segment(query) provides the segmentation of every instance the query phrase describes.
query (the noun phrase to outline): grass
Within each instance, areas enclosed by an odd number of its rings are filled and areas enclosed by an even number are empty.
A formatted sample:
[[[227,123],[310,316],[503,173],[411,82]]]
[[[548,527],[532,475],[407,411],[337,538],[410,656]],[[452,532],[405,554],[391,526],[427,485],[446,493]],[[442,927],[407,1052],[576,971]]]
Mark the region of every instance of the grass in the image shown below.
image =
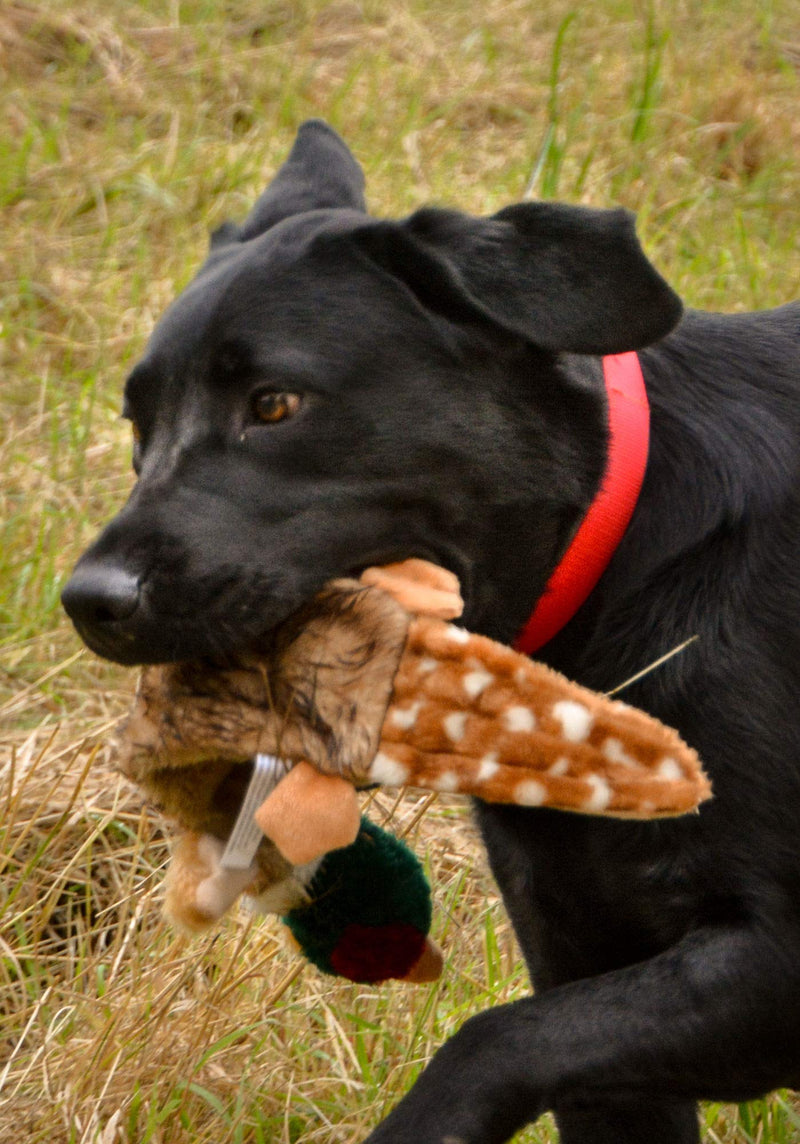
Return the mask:
[[[795,0],[604,0],[580,6],[565,0],[488,0],[477,9],[464,1],[174,0],[8,0],[0,9],[0,220],[0,392],[0,724],[0,866],[0,1136],[40,1144],[238,1144],[357,1141],[408,1085],[438,1044],[472,1012],[526,992],[525,974],[464,808],[435,804],[413,829],[413,843],[430,865],[437,901],[437,934],[449,953],[446,974],[436,987],[366,989],[331,982],[303,966],[283,946],[278,927],[232,916],[211,938],[188,944],[163,927],[157,908],[167,848],[161,825],[114,776],[106,744],[131,697],[132,675],[83,653],[59,610],[58,593],[78,553],[130,488],[128,431],[118,421],[120,383],[157,316],[203,255],[208,231],[227,217],[242,217],[307,115],[323,115],[343,132],[365,167],[373,211],[399,215],[431,200],[484,214],[527,195],[634,208],[648,253],[690,304],[719,309],[766,307],[794,296],[800,276],[798,72],[800,57]],[[742,1108],[705,1106],[706,1139],[779,1144],[800,1140],[800,1110],[784,1092]],[[384,800],[374,811],[403,829],[415,820],[416,802]],[[527,1143],[554,1139],[545,1120],[519,1137]]]

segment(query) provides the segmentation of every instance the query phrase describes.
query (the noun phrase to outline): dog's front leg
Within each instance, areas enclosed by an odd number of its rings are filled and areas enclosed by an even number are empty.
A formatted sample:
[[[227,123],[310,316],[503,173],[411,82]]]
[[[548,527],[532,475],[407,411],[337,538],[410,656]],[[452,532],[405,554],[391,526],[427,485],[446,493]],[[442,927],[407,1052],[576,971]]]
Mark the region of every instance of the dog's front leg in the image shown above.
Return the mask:
[[[500,1144],[549,1108],[584,1110],[592,1106],[640,1108],[648,1100],[666,1106],[698,1099],[745,1100],[792,1080],[800,1065],[800,971],[790,956],[792,941],[776,946],[774,935],[723,927],[695,932],[656,958],[618,971],[560,986],[535,997],[495,1009],[471,1019],[439,1052],[413,1088],[369,1138],[367,1144]],[[687,1140],[685,1114],[658,1140]],[[649,1135],[624,1133],[625,1140],[653,1141],[652,1124]]]

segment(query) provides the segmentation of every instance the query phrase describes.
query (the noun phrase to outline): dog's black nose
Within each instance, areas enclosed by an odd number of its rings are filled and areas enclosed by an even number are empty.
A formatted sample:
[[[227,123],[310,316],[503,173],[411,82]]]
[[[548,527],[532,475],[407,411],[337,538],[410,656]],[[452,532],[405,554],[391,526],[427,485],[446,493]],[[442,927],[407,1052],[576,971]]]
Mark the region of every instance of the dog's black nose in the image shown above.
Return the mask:
[[[62,604],[75,625],[93,626],[128,619],[136,610],[139,603],[140,588],[138,579],[122,568],[100,563],[87,563],[76,568],[61,595]]]

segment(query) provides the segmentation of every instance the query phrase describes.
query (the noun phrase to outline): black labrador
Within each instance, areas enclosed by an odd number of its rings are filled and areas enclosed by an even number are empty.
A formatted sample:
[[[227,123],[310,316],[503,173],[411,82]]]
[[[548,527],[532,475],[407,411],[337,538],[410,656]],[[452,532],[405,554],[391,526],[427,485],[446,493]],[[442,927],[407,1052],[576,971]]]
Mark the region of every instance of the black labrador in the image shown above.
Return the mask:
[[[629,214],[538,202],[512,206],[487,219],[427,208],[402,221],[375,220],[365,214],[362,173],[339,137],[316,120],[303,125],[289,158],[242,226],[227,225],[213,235],[208,261],[162,319],[126,385],[124,414],[133,422],[136,485],[128,502],[79,562],[62,598],[83,640],[100,655],[131,665],[245,650],[332,577],[413,554],[451,567],[465,587],[467,626],[509,643],[520,630],[594,495],[605,467],[608,432],[600,356],[638,349],[652,409],[650,453],[643,488],[631,524],[596,589],[540,656],[590,688],[610,689],[693,635],[696,642],[627,690],[625,698],[678,728],[699,751],[713,779],[715,799],[686,819],[636,823],[482,804],[476,809],[492,866],[530,969],[537,995],[474,1017],[442,1048],[411,1091],[368,1139],[375,1144],[498,1144],[551,1108],[565,1144],[687,1144],[698,1139],[697,1099],[741,1101],[800,1080],[800,552],[800,306],[731,317],[687,311],[644,257]]]

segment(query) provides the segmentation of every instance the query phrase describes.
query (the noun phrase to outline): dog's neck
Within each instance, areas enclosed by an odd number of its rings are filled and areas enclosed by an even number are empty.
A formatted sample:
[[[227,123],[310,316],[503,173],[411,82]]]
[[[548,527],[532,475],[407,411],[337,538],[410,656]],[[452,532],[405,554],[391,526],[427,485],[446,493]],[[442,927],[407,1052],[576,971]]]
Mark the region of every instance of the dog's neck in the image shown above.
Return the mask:
[[[739,628],[742,593],[747,591],[752,622],[772,623],[773,596],[759,590],[763,562],[774,559],[775,537],[787,535],[797,514],[796,423],[796,308],[760,315],[711,315],[689,310],[675,333],[639,353],[651,408],[650,450],[645,480],[633,518],[602,578],[573,618],[536,656],[596,691],[613,689],[664,657],[670,658],[623,693],[624,699],[674,722],[674,712],[659,705],[701,682],[720,646],[720,634]],[[781,576],[788,584],[795,568],[788,559],[781,566]],[[760,346],[755,366],[752,347]],[[536,549],[531,538],[526,553]]]
[[[649,405],[638,354],[632,352],[603,358],[603,372],[608,402],[609,446],[605,473],[595,496],[570,544],[552,575],[531,616],[515,641],[515,649],[531,655],[551,640],[572,618],[586,600],[604,572],[626,531],[638,499],[646,470],[649,444]]]

